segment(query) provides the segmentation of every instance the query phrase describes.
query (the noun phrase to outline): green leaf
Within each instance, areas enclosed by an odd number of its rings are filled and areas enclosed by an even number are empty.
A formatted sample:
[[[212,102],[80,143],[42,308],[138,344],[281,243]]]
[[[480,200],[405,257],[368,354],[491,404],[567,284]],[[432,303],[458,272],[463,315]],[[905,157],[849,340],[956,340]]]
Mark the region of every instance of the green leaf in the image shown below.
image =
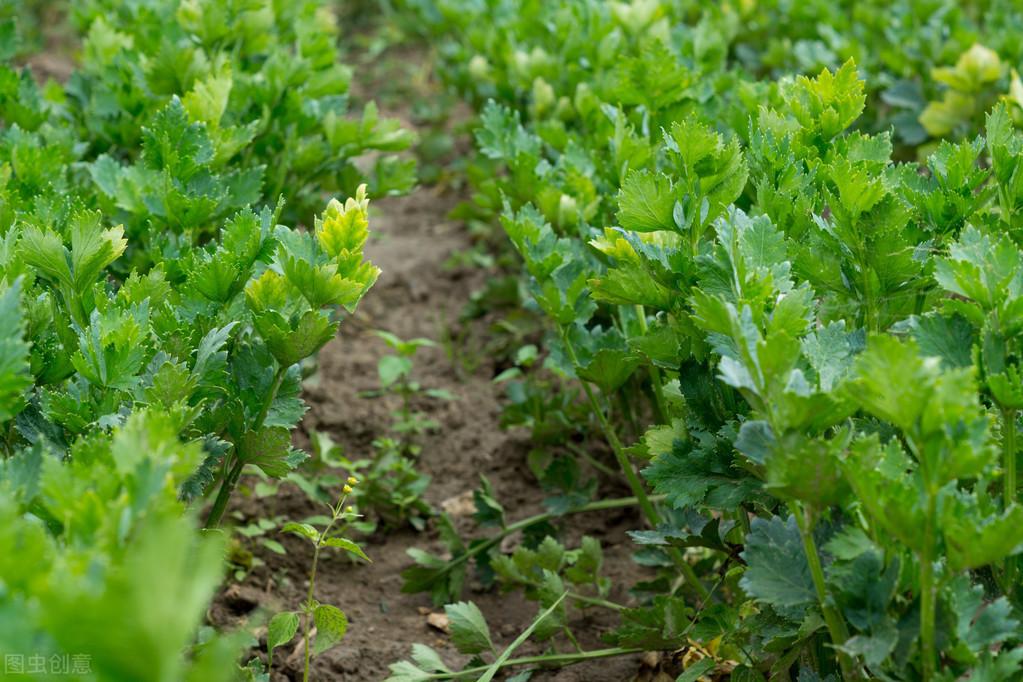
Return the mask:
[[[281,478],[293,469],[295,465],[292,456],[290,430],[280,427],[263,427],[256,431],[247,431],[235,444],[236,454],[243,462],[260,467],[271,478]]]
[[[222,327],[211,329],[201,340],[195,352],[196,357],[191,373],[193,378],[200,381],[215,367],[222,367],[228,354],[222,350],[230,337],[230,333],[239,322],[233,321]]]
[[[289,533],[304,537],[309,540],[314,544],[318,543],[320,538],[320,533],[315,527],[308,523],[288,522],[281,527],[281,532]]]
[[[668,649],[685,639],[693,627],[693,622],[690,618],[691,612],[682,598],[657,595],[648,606],[628,609],[622,612],[622,624],[604,638],[620,647],[635,647],[649,650]]]
[[[968,576],[958,576],[953,581],[948,593],[951,607],[955,618],[954,624],[956,636],[974,657],[1014,637],[1020,627],[1020,621],[1015,617],[1011,605],[1004,596],[991,601],[986,599],[981,585],[972,585]]]
[[[329,315],[319,310],[308,310],[295,321],[290,321],[278,312],[270,310],[255,316],[253,321],[274,357],[282,366],[287,367],[313,355],[337,335],[338,323],[331,321]]]
[[[769,424],[762,420],[746,420],[742,424],[734,444],[736,449],[754,463],[758,465],[766,464],[767,459],[777,445],[777,441]]]
[[[269,622],[267,632],[267,649],[272,661],[272,653],[275,648],[291,641],[297,631],[299,623],[299,612],[282,612],[273,616]]]
[[[639,232],[648,232],[662,230],[677,230],[673,215],[676,199],[670,179],[662,173],[643,170],[630,172],[623,183],[618,195],[618,221],[623,228]]]
[[[430,647],[418,643],[412,645],[412,661],[402,661],[390,664],[389,669],[391,673],[384,682],[428,682],[434,678],[437,673],[451,674],[452,670],[445,664],[438,653]]]
[[[913,462],[900,446],[898,439],[892,438],[882,447],[877,434],[871,434],[854,442],[847,457],[842,463],[846,479],[854,490],[858,499],[873,520],[910,548],[919,550],[925,542],[922,530],[924,522],[924,511]]]
[[[343,639],[348,627],[348,621],[344,613],[336,607],[328,604],[320,604],[313,610],[313,618],[317,631],[313,648],[313,655],[318,655],[338,644]]]
[[[421,669],[411,662],[403,660],[389,665],[390,674],[383,682],[428,682],[434,678],[433,671],[425,670]]]
[[[641,305],[659,309],[670,308],[675,298],[675,293],[655,280],[648,271],[634,263],[620,263],[608,269],[602,276],[591,278],[588,283],[592,290],[591,295],[595,300],[618,305]]]
[[[239,264],[234,256],[225,250],[219,248],[215,253],[204,252],[196,258],[189,272],[189,281],[203,296],[216,303],[225,304],[237,294],[249,274],[248,269]]]
[[[978,568],[998,562],[1006,557],[1019,553],[1023,547],[1023,507],[1014,504],[1000,514],[984,513],[981,509],[981,504],[973,495],[959,494],[947,501],[942,516],[942,532],[946,541],[948,562],[954,570],[959,571]]]
[[[445,606],[445,612],[448,617],[451,628],[451,635],[452,641],[458,650],[464,654],[477,654],[487,650],[494,651],[494,646],[491,639],[489,628],[483,615],[477,606],[471,602],[459,602]]]
[[[823,392],[830,392],[838,383],[849,375],[855,356],[865,348],[865,334],[860,330],[847,333],[844,321],[836,321],[814,332],[803,339],[803,352],[817,373],[819,389]]]
[[[975,342],[974,332],[967,320],[959,315],[948,317],[937,314],[928,314],[921,316],[912,316],[900,328],[906,328],[917,343],[922,355],[940,358],[945,368],[960,368],[972,366],[972,348]]]
[[[768,603],[782,613],[799,614],[816,602],[816,595],[795,518],[790,516],[785,520],[777,516],[771,519],[755,518],[751,524],[751,531],[746,537],[746,545],[742,555],[748,566],[740,582],[741,587],[755,599]]]
[[[726,438],[716,438],[704,432],[696,432],[690,437],[674,437],[668,450],[654,457],[650,465],[641,472],[657,493],[667,495],[667,503],[679,510],[703,504],[715,509],[735,509],[742,503],[752,499],[760,487],[759,481],[743,473],[734,463],[732,443]]]
[[[186,111],[180,99],[176,96],[154,116],[149,126],[143,129],[143,150],[141,158],[146,167],[153,169],[164,169],[170,172],[173,176],[186,179],[192,176],[200,166],[210,162],[213,156],[213,150],[205,126],[199,123],[190,122]]]
[[[233,81],[231,73],[229,68],[224,68],[217,72],[212,72],[203,79],[196,81],[191,91],[184,95],[182,103],[192,120],[206,123],[215,129],[219,125],[226,110]]]
[[[935,259],[935,278],[944,289],[973,301],[985,311],[992,311],[1000,308],[1010,301],[1019,299],[1023,293],[1023,272],[1020,267],[1023,257],[1010,239],[1006,235],[996,239],[982,233],[972,226],[968,226],[956,241],[949,246],[949,257]],[[1009,323],[1019,324],[1019,311],[1015,313]]]
[[[861,658],[866,665],[872,667],[880,666],[890,655],[898,643],[899,631],[895,624],[886,621],[869,634],[859,634],[849,638],[844,644],[836,648],[853,656]]]
[[[480,474],[480,487],[473,491],[473,500],[475,508],[473,517],[480,526],[502,528],[506,526],[505,510],[498,500],[491,484],[487,476]]]
[[[866,100],[864,84],[859,78],[855,63],[850,59],[835,73],[824,68],[816,78],[799,77],[783,95],[791,113],[803,128],[808,142],[829,141],[850,126],[862,112]]]
[[[724,138],[710,127],[694,118],[688,117],[683,120],[673,122],[669,131],[665,133],[665,146],[675,161],[677,171],[683,178],[683,189],[676,189],[676,197],[684,191],[688,198],[687,223],[694,222],[702,227],[710,224],[725,212],[726,208],[739,197],[746,185],[748,174],[748,169],[737,139],[733,138],[726,143]],[[688,229],[688,224],[677,224],[678,229]]]
[[[518,112],[490,100],[485,106],[480,116],[481,127],[475,131],[476,140],[481,152],[489,158],[502,160],[510,163],[516,161],[519,155],[534,156],[539,153],[539,139],[528,133],[522,126]]]
[[[179,496],[183,501],[190,502],[203,496],[216,479],[222,464],[230,448],[230,443],[213,436],[207,436],[203,441],[203,446],[206,456],[201,464],[180,486]]]
[[[125,251],[128,242],[123,237],[123,230],[120,226],[108,229],[101,228],[101,217],[99,213],[83,211],[76,214],[72,220],[71,235],[70,263],[73,275],[73,284],[76,290],[80,292],[93,285],[107,266],[114,262]]]
[[[935,382],[935,365],[930,365],[922,359],[913,343],[904,343],[890,337],[878,337],[871,340],[866,352],[861,355],[857,364],[857,379],[850,393],[858,403],[873,414],[905,430],[913,430],[921,413],[929,408],[926,389]]]
[[[420,644],[412,644],[412,658],[415,663],[426,671],[431,673],[440,672],[450,672],[450,670],[443,661],[438,653],[433,649],[427,646]]]
[[[329,547],[340,548],[363,559],[368,562],[372,562],[359,545],[347,539],[338,537],[331,537],[324,541],[323,545]]]
[[[413,362],[410,358],[394,355],[388,355],[381,358],[378,363],[378,373],[380,380],[381,386],[385,388],[394,385],[401,377],[406,377],[410,374],[413,367]]]
[[[24,404],[25,395],[33,383],[29,365],[30,348],[23,338],[24,326],[21,308],[21,283],[18,279],[11,286],[5,287],[0,292],[0,338],[0,422],[5,422],[15,416],[20,411]]]
[[[577,368],[577,374],[579,378],[594,383],[607,393],[611,393],[623,385],[641,364],[641,359],[629,351],[614,349],[599,349],[584,365]]]
[[[285,277],[301,294],[313,309],[318,309],[328,305],[342,305],[351,310],[375,281],[380,270],[367,263],[347,277],[338,272],[338,266],[333,263],[314,264],[301,258],[294,257],[286,252],[283,247],[278,256]]]
[[[23,231],[18,246],[21,253],[27,264],[38,269],[41,275],[69,289],[74,287],[73,277],[69,260],[69,254],[58,234],[48,229],[44,230],[30,225]]]
[[[858,378],[846,384],[848,397],[868,412],[899,427],[910,440],[918,456],[925,458],[921,472],[934,478],[927,484],[940,487],[953,480],[978,475],[996,455],[990,436],[987,419],[980,407],[972,368],[942,370],[939,358],[921,358],[914,342],[900,342],[890,336],[873,338],[856,363]],[[959,423],[956,430],[948,430],[949,423]]]

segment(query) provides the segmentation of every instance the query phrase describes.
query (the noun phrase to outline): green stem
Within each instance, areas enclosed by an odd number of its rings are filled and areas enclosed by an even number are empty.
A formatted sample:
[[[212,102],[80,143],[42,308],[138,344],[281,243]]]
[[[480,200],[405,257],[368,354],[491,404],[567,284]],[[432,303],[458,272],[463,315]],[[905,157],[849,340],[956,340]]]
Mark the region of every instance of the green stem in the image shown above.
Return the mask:
[[[515,666],[532,665],[567,665],[589,660],[626,655],[644,652],[639,648],[627,648],[618,647],[605,649],[567,653],[529,656],[506,660],[501,666],[502,668]],[[423,679],[435,680],[458,679],[476,674],[484,673],[492,666],[482,665],[456,672],[444,673],[435,673]]]
[[[669,412],[667,408],[667,402],[664,393],[660,370],[657,366],[651,363],[648,367],[653,393],[655,399],[654,406],[658,422],[662,424],[667,424]],[[636,312],[641,330],[645,335],[648,330],[645,310],[644,306],[636,304]]]
[[[807,508],[797,509],[795,516],[819,604],[832,641],[833,645],[840,646],[850,637],[844,620],[841,615],[828,601],[824,574],[815,541],[813,537],[813,521],[810,510]],[[838,660],[844,680],[856,679],[860,676],[855,671],[851,661],[845,653],[838,653]]]
[[[239,479],[245,464],[243,460],[235,455],[235,463],[225,476],[206,521],[205,528],[209,529],[219,526],[221,520],[232,492]],[[253,431],[259,430],[265,421],[274,400],[286,375],[288,367],[278,367],[266,399],[252,427]]]
[[[1018,486],[1017,473],[1016,442],[1016,411],[1011,409],[1002,409],[1004,476],[1004,495],[1003,504],[1006,509],[1016,502]]]
[[[318,561],[323,543],[329,536],[330,532],[343,513],[344,506],[348,495],[344,495],[339,501],[336,507],[332,507],[332,518],[330,522],[319,536],[315,544],[306,602],[303,637],[304,645],[304,667],[303,682],[308,682],[310,669],[311,653],[309,632],[313,618],[315,578],[317,573]]]
[[[613,427],[608,421],[601,406],[587,381],[581,381],[584,392],[607,440],[611,446],[616,458],[630,488],[638,501],[640,507],[652,528],[657,528],[661,521],[660,515],[648,497],[645,489]],[[669,548],[668,553],[689,584],[694,588],[702,599],[706,600],[711,594],[696,575],[693,569],[677,549]],[[566,329],[562,329],[567,354],[574,367],[580,367],[578,359]]]
[[[934,565],[936,506],[937,495],[928,490],[928,510],[925,522],[925,535],[923,552],[920,557],[920,572],[919,576],[921,595],[920,635],[924,682],[928,682],[935,677],[936,665],[935,618],[936,613]]]
[[[570,442],[566,442],[564,447],[586,461],[592,466],[599,471],[610,477],[616,476],[617,472],[611,468],[600,462],[589,453],[585,449]]]
[[[608,421],[604,411],[587,381],[580,381],[582,388],[608,442],[611,446],[620,467],[634,495],[639,502],[639,506],[652,526],[656,527],[660,522],[659,514],[650,502],[643,486],[631,463],[617,434]],[[574,368],[580,366],[575,350],[569,338],[567,331],[563,331],[563,337],[567,353]]]
[[[233,489],[239,479],[245,463],[240,458],[236,458],[234,464],[227,474],[225,475],[213,505],[209,513],[205,524],[205,528],[209,529],[218,527]]]
[[[571,591],[567,593],[569,599],[583,603],[592,606],[597,606],[616,611],[622,611],[627,610],[627,607],[621,604],[600,598],[592,597]]]
[[[317,542],[314,551],[305,611],[303,639],[304,645],[304,663],[303,682],[308,682],[311,659],[310,634],[311,625],[313,618],[313,605],[315,578],[321,544]]]
[[[618,392],[614,395],[618,402],[620,411],[623,416],[629,432],[634,440],[638,440],[643,435],[643,431],[641,431],[630,403],[627,399],[624,392]]]
[[[1003,499],[1003,505],[1006,510],[1016,503],[1018,486],[1016,447],[1016,410],[1002,408],[1004,486]],[[1004,566],[1004,583],[1010,590],[1015,579],[1016,567],[1016,561],[1014,557],[1007,557]]]
[[[566,637],[570,642],[575,650],[581,653],[584,651],[577,639],[571,631],[570,627],[564,626],[562,631]]]
[[[748,511],[743,507],[741,505],[737,511],[737,519],[743,531],[743,536],[744,538],[750,534],[751,530],[751,526]]]
[[[924,292],[918,292],[915,297],[914,308],[914,315],[921,315],[923,311],[926,302],[927,292],[923,291]]]
[[[288,367],[280,366],[276,372],[272,383],[260,412],[257,416],[251,430],[256,431],[262,428],[266,418],[287,373]]]

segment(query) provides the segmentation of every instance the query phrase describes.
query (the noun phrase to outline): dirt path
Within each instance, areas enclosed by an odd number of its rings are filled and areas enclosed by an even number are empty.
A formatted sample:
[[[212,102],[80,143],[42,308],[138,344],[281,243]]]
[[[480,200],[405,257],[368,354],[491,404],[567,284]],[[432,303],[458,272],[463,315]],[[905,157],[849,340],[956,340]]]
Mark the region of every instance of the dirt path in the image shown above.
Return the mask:
[[[542,494],[525,462],[531,446],[527,434],[504,431],[499,427],[503,390],[491,381],[502,369],[482,350],[490,321],[483,319],[466,326],[458,319],[474,291],[481,289],[490,273],[473,266],[451,264],[451,257],[473,246],[466,227],[446,217],[462,197],[453,191],[426,186],[408,196],[372,202],[370,258],[383,272],[354,317],[342,324],[341,335],[321,352],[319,380],[305,389],[311,408],[295,441],[306,446],[310,430],[327,432],[351,459],[369,456],[373,440],[387,434],[397,402],[389,399],[367,399],[359,394],[378,388],[377,361],[390,351],[372,330],[385,330],[404,338],[463,338],[456,352],[470,354],[472,371],[458,370],[444,347],[422,349],[415,359],[415,377],[424,387],[445,389],[457,398],[450,402],[425,400],[415,406],[441,426],[423,438],[418,468],[433,479],[424,497],[436,508],[451,508],[460,533],[479,533],[472,518],[471,494],[483,473],[491,482],[512,521],[542,511]],[[400,572],[412,564],[405,551],[412,546],[443,554],[432,522],[423,533],[407,528],[360,539],[374,564],[357,564],[336,553],[321,560],[317,582],[317,599],[342,607],[351,621],[344,643],[315,660],[312,678],[319,681],[376,682],[388,676],[388,665],[408,656],[415,641],[435,647],[452,667],[465,662],[443,634],[426,623],[432,606],[428,594],[402,595]],[[220,626],[238,626],[263,609],[296,608],[305,595],[311,550],[297,538],[283,537],[288,554],[283,556],[249,545],[267,565],[253,569],[243,581],[226,587],[211,611],[211,621]],[[584,534],[595,536],[605,544],[605,572],[617,584],[612,597],[625,604],[631,601],[623,589],[637,577],[625,531],[638,523],[630,509],[572,518],[566,524],[564,541],[571,545]],[[490,622],[497,647],[508,645],[531,621],[538,609],[518,592],[503,595],[485,591],[470,578],[462,598],[476,602]],[[548,682],[618,682],[634,679],[641,665],[636,657],[600,661],[534,675],[533,680]],[[295,521],[321,512],[295,487],[286,483],[272,501],[273,513]],[[585,615],[574,630],[586,648],[601,648],[600,635],[611,627],[613,621]],[[302,679],[298,656],[288,665],[288,647],[282,647],[275,656],[274,680]],[[267,517],[266,500],[239,499],[234,506],[247,522]],[[401,105],[381,103],[382,115],[398,116],[411,126],[407,97]],[[613,481],[601,486],[607,497],[628,494]],[[377,72],[376,80],[392,85],[400,76]],[[539,649],[526,644],[518,654],[540,653]]]
[[[384,273],[354,319],[347,322],[340,337],[323,349],[319,384],[306,390],[312,408],[303,425],[306,434],[312,429],[329,433],[350,457],[368,455],[373,439],[386,434],[395,404],[387,399],[366,399],[359,394],[377,387],[377,361],[389,350],[370,330],[384,329],[403,337],[423,336],[437,340],[458,317],[472,291],[482,285],[487,273],[480,270],[445,267],[450,256],[469,247],[469,237],[462,227],[444,218],[457,199],[423,187],[409,197],[381,200],[370,222],[377,237],[367,251]],[[416,361],[416,375],[424,386],[447,389],[458,398],[453,402],[425,401],[418,406],[442,426],[424,439],[419,467],[433,478],[425,497],[435,506],[464,497],[477,486],[479,473],[487,475],[513,520],[540,511],[542,497],[524,463],[530,444],[524,434],[507,433],[499,427],[501,390],[491,382],[497,368],[485,358],[474,373],[460,379],[442,348],[422,350]],[[352,622],[343,645],[316,659],[314,680],[379,681],[386,677],[388,664],[407,656],[414,641],[437,647],[451,664],[462,661],[441,632],[428,627],[429,596],[401,594],[400,572],[411,564],[405,550],[411,546],[440,551],[435,532],[407,529],[364,539],[373,565],[354,564],[338,553],[321,560],[317,594],[319,600],[343,607]],[[228,588],[212,611],[219,625],[239,625],[261,606],[273,609],[296,605],[304,597],[310,552],[303,542],[285,536],[286,556],[256,551],[267,564],[252,571],[242,583]],[[463,598],[476,601],[490,621],[499,646],[510,642],[531,620],[537,608],[517,594],[482,593],[471,582]],[[628,513],[610,513],[586,518],[587,525],[567,529],[568,537],[577,539],[583,532],[616,541],[607,550],[611,575],[630,573],[625,529],[635,522]],[[637,661],[627,659],[580,666],[533,679],[606,682],[631,679],[637,669]],[[320,512],[296,487],[286,483],[274,501],[275,513],[299,520]],[[267,515],[262,501],[241,500],[236,507],[248,521]],[[599,647],[598,635],[610,625],[605,621],[582,622],[586,640]],[[464,503],[462,516],[456,518],[461,531],[475,528]],[[301,679],[296,667],[280,671],[274,679]],[[281,649],[276,660],[286,659],[287,649]]]

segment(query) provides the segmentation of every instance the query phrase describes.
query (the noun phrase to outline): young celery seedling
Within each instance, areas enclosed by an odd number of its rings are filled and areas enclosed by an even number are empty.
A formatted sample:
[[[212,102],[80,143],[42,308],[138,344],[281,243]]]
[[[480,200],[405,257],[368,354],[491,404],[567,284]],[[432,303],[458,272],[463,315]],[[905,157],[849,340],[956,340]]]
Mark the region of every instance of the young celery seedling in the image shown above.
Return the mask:
[[[290,641],[297,631],[301,620],[303,625],[304,670],[303,681],[308,682],[312,656],[318,655],[340,643],[347,630],[348,621],[343,611],[333,605],[320,603],[315,597],[315,582],[321,550],[328,547],[341,549],[366,561],[371,561],[358,544],[332,532],[339,523],[346,523],[358,517],[353,508],[347,505],[348,497],[359,482],[355,477],[349,477],[336,504],[328,505],[331,512],[330,520],[322,531],[308,523],[288,522],[280,530],[305,538],[312,544],[314,549],[307,596],[298,610],[278,613],[270,621],[267,634],[268,668],[272,666],[273,649]],[[315,624],[315,640],[312,631]]]

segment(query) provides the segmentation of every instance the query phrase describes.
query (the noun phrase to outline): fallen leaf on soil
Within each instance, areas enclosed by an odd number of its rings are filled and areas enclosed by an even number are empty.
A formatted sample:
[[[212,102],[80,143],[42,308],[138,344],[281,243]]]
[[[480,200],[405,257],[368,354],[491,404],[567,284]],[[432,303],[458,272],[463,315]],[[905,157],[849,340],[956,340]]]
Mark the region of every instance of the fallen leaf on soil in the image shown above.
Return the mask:
[[[650,651],[642,653],[641,660],[642,665],[651,668],[656,668],[660,661],[660,655],[658,652]]]
[[[450,632],[450,626],[448,616],[443,613],[430,613],[427,617],[427,624],[431,627],[446,634]]]
[[[476,509],[472,491],[466,491],[458,495],[448,498],[441,502],[442,510],[453,517],[469,516],[475,513]]]
[[[521,538],[519,533],[514,533],[502,539],[499,548],[502,554],[509,554],[521,543]]]

